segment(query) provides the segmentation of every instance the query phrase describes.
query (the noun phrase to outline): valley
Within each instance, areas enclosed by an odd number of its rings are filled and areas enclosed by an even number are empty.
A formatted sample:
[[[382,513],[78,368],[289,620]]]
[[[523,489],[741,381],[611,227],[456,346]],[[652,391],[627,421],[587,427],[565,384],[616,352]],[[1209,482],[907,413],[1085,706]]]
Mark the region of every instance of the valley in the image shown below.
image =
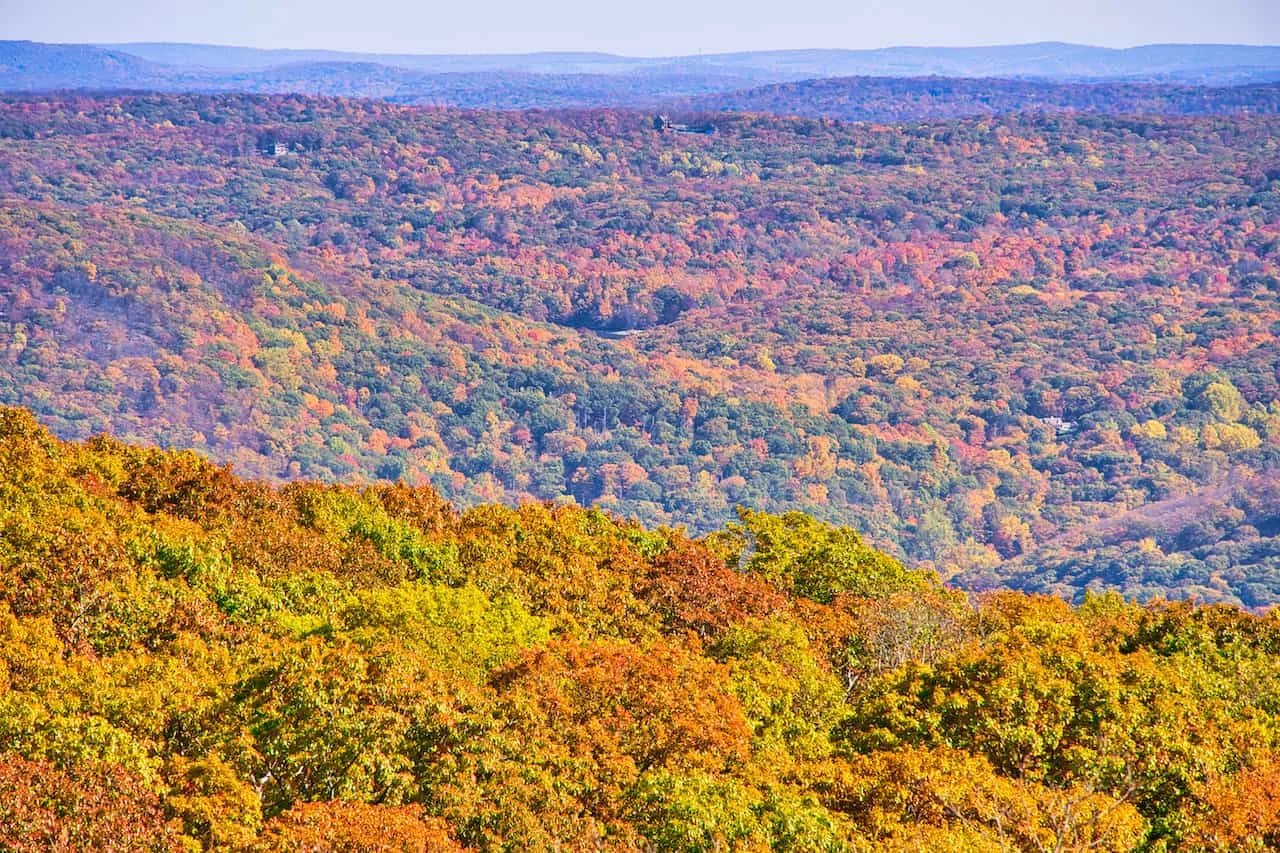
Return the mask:
[[[105,430],[132,441],[195,449],[258,478],[427,482],[457,502],[573,501],[652,523],[715,529],[740,505],[771,511],[796,509],[861,530],[874,544],[967,587],[1057,584],[1023,561],[1047,543],[1079,542],[1091,567],[1070,588],[1112,587],[1144,597],[1173,595],[1267,607],[1280,592],[1272,514],[1209,527],[1177,570],[1099,558],[1097,541],[1069,535],[1145,507],[1207,495],[1243,477],[1273,478],[1280,444],[1277,360],[1280,224],[1276,120],[1268,116],[1009,115],[882,124],[744,114],[717,115],[715,135],[656,133],[650,114],[616,110],[543,113],[420,109],[375,102],[295,95],[8,95],[0,104],[0,329],[5,337],[0,402],[27,407],[63,437],[82,439]],[[1226,576],[1214,564],[1225,547],[1243,560]]]

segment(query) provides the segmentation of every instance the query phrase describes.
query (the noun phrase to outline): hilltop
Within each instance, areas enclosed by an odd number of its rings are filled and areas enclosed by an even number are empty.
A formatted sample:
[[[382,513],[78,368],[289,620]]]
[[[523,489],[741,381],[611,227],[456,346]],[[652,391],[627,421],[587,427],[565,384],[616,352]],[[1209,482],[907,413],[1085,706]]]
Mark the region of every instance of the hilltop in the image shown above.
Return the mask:
[[[1280,625],[1234,608],[1128,604],[1115,595],[1091,596],[1080,606],[1014,592],[969,598],[867,546],[856,532],[802,515],[750,513],[698,540],[672,528],[646,529],[597,510],[535,504],[455,509],[429,488],[292,483],[283,487],[243,480],[190,452],[163,452],[100,436],[80,445],[60,442],[19,409],[0,409],[0,845],[17,853],[59,849],[263,853],[585,849],[855,851],[1054,849],[1068,851],[1263,849],[1280,831],[1271,795],[1280,779],[1274,751],[1280,723]]]

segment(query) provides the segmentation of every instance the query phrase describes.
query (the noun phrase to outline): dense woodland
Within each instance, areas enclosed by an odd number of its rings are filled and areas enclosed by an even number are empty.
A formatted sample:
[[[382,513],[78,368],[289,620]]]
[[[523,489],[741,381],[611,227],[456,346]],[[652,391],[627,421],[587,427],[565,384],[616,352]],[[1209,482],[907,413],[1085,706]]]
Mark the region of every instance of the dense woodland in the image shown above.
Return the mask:
[[[1121,115],[1210,115],[1235,114],[1276,115],[1280,110],[1280,83],[1220,87],[1118,83],[1081,83],[942,77],[908,78],[844,77],[789,82],[730,92],[713,93],[671,101],[672,105],[694,110],[763,113],[861,121],[901,121],[1026,113],[1091,113]]]
[[[974,590],[1004,583],[1077,596],[1086,587],[1268,607],[1280,596],[1280,515],[1274,483],[1280,448],[1280,125],[1275,117],[1021,116],[879,124],[744,115],[716,116],[716,134],[657,132],[651,116],[626,112],[471,112],[305,97],[60,95],[0,100],[0,401],[27,407],[60,437],[83,439],[106,430],[128,441],[194,448],[255,478],[429,484],[458,505],[550,499],[704,533],[722,528],[738,505],[854,525],[878,547]]]
[[[194,454],[133,447],[105,435],[77,445],[57,440],[23,409],[0,409],[0,847],[7,851],[445,851],[471,850],[839,851],[1262,851],[1280,842],[1280,622],[1232,607],[1126,603],[1115,593],[1088,596],[1080,605],[1011,591],[967,597],[865,545],[856,532],[803,515],[740,511],[737,520],[697,540],[674,528],[646,529],[599,510],[536,504],[455,509],[428,487],[244,481]]]

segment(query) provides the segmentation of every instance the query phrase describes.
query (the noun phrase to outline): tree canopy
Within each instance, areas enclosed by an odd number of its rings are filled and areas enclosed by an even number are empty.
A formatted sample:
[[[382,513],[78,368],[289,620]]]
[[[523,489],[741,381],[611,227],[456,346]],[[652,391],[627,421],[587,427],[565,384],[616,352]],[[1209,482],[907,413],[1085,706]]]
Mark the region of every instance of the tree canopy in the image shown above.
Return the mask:
[[[1130,603],[1112,592],[1079,603],[1009,591],[968,597],[866,545],[856,533],[805,515],[741,510],[735,523],[696,539],[680,528],[647,528],[599,510],[536,503],[455,509],[428,487],[246,481],[192,452],[146,449],[103,436],[74,444],[56,439],[25,410],[0,409],[0,848],[7,850],[421,851],[571,849],[690,851],[991,850],[1266,850],[1280,834],[1276,760],[1280,732],[1280,629],[1274,616],[1182,602]]]

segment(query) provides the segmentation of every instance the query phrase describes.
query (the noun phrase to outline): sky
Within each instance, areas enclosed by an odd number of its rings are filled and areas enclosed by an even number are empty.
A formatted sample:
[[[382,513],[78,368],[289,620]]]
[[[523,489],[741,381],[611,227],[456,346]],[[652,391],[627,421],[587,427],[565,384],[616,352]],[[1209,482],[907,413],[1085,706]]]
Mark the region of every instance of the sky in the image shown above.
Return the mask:
[[[1116,47],[1169,42],[1280,44],[1280,0],[901,0],[541,0],[217,0],[0,0],[0,39],[95,43],[170,41],[262,47],[317,48],[390,53],[511,53],[556,50],[590,50],[634,56],[664,56],[744,50],[806,48],[874,48],[900,45],[959,46],[1061,41]]]

